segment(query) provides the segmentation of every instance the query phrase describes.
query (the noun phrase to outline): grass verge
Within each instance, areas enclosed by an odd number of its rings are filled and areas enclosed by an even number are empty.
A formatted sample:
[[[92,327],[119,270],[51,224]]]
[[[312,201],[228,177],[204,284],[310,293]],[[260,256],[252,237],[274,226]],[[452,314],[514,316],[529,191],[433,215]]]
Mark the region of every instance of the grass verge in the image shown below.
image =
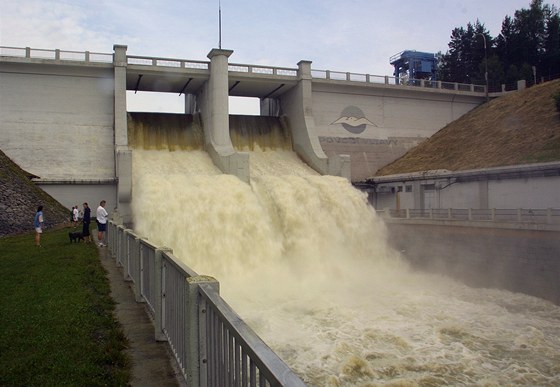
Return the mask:
[[[130,360],[125,351],[128,343],[114,314],[114,303],[110,296],[110,286],[96,248],[93,244],[69,243],[68,232],[69,228],[44,232],[42,239],[42,248],[34,247],[34,234],[0,238],[0,386],[127,386],[130,380]]]

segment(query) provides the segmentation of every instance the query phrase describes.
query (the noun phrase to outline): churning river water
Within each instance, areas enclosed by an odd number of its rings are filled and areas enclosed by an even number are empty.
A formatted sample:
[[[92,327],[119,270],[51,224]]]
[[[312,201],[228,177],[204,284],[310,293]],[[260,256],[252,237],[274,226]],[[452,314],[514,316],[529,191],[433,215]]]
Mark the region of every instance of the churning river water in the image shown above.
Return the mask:
[[[172,247],[175,255],[200,274],[211,275],[220,282],[222,296],[280,357],[310,386],[387,386],[502,385],[560,386],[560,307],[537,298],[499,290],[470,288],[445,277],[415,272],[386,243],[386,228],[362,193],[342,178],[318,175],[299,160],[294,152],[284,151],[251,151],[251,185],[244,183],[235,177],[222,174],[212,163],[208,155],[201,150],[181,151],[135,149],[133,155],[133,218],[136,232],[158,244]]]

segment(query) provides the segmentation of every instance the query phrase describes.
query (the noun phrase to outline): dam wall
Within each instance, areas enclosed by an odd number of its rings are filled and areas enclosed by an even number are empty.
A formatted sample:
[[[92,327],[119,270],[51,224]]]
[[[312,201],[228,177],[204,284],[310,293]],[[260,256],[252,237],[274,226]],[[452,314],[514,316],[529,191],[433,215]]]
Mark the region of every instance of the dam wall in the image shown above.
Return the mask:
[[[323,150],[329,156],[336,154],[345,154],[350,156],[351,174],[351,181],[362,181],[375,175],[377,170],[405,154],[409,150],[445,126],[481,104],[481,97],[467,93],[441,93],[435,89],[404,86],[396,90],[394,86],[378,85],[371,87],[364,87],[350,82],[315,79],[313,83],[312,104],[316,135]]]
[[[78,64],[61,64],[51,65],[39,62],[22,65],[18,63],[2,63],[0,74],[1,101],[0,106],[0,148],[16,163],[28,172],[40,178],[39,186],[68,207],[87,201],[92,208],[104,197],[108,202],[108,209],[116,207],[115,157],[113,104],[114,96],[113,65],[101,63],[89,66]]]
[[[484,101],[484,89],[471,85],[419,83],[419,87],[393,83],[386,77],[365,76],[358,79],[348,72],[344,79],[337,79],[332,73],[313,70],[310,61],[299,61],[297,69],[229,63],[228,58],[234,51],[213,49],[208,55],[209,62],[127,55],[127,45],[114,45],[112,54],[8,47],[0,47],[0,148],[21,167],[36,176],[35,182],[69,208],[83,201],[96,203],[105,198],[109,210],[118,208],[125,220],[130,215],[132,155],[128,140],[126,100],[128,91],[147,91],[176,93],[185,99],[185,112],[197,116],[204,130],[204,148],[222,172],[235,175],[247,182],[249,178],[249,156],[231,146],[228,96],[255,97],[269,102],[269,114],[282,118],[290,130],[293,148],[303,160],[320,173],[343,176],[355,182],[372,176],[378,168],[395,159],[445,125]]]

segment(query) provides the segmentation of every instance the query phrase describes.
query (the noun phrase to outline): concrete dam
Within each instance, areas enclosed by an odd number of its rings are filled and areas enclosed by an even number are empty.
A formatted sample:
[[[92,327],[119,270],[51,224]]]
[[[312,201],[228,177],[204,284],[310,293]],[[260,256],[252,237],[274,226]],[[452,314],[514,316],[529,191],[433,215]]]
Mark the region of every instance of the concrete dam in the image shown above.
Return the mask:
[[[227,95],[235,90],[246,93],[241,79],[226,81],[217,74],[212,75],[218,84],[203,86],[194,103],[181,114],[128,113],[122,97],[128,88],[150,87],[150,73],[139,78],[132,64],[129,69],[123,51],[110,66],[98,65],[95,69],[31,62],[20,68],[11,61],[2,61],[1,84],[16,95],[15,101],[2,106],[2,147],[15,159],[45,180],[41,186],[72,201],[85,197],[113,199],[118,214],[138,233],[158,245],[172,247],[175,256],[198,272],[218,278],[224,298],[275,352],[310,386],[348,386],[392,383],[441,385],[504,384],[557,386],[560,382],[560,307],[538,298],[497,289],[472,288],[442,275],[418,272],[389,242],[388,228],[368,203],[365,195],[350,184],[349,157],[329,157],[321,147],[318,130],[326,121],[332,131],[342,109],[319,109],[318,100],[333,102],[329,90],[340,87],[349,93],[352,102],[360,99],[355,86],[346,83],[320,82],[312,88],[309,63],[300,64],[302,82],[290,78],[278,82],[293,86],[280,103],[286,116],[241,117],[227,115]],[[449,96],[429,91],[427,95],[443,110],[466,111],[485,95],[471,91],[450,93],[458,103],[441,102]],[[200,70],[178,84],[189,92],[210,71]],[[63,89],[59,95],[78,89],[61,102],[40,91],[45,84]],[[211,71],[224,70],[228,53],[213,53]],[[385,122],[390,122],[398,111],[387,106]],[[31,101],[22,101],[23,89],[33,90]],[[41,166],[41,154],[47,155],[54,165]],[[313,90],[325,94],[310,99]],[[386,97],[367,96],[387,103]],[[387,85],[381,93],[395,93]],[[65,79],[61,67],[73,76]],[[77,149],[65,148],[77,140]],[[24,119],[33,110],[34,120]],[[34,137],[18,138],[33,133]]]
[[[35,182],[69,208],[81,201],[98,202],[101,197],[105,198],[109,209],[118,209],[119,215],[126,221],[130,219],[131,181],[131,154],[128,144],[127,94],[138,91],[174,93],[184,100],[184,114],[197,116],[204,127],[204,148],[221,171],[237,176],[245,182],[249,179],[247,155],[234,150],[229,133],[229,96],[260,98],[261,116],[281,117],[289,125],[293,148],[300,158],[321,174],[342,175],[354,181],[372,176],[377,169],[398,157],[431,134],[485,101],[484,87],[452,83],[421,81],[407,85],[391,77],[312,69],[310,61],[301,60],[295,68],[288,68],[230,63],[231,50],[211,50],[206,61],[127,55],[127,46],[115,45],[113,53],[80,52],[26,48],[0,47],[0,123],[2,130],[0,147],[16,163],[37,177]]]

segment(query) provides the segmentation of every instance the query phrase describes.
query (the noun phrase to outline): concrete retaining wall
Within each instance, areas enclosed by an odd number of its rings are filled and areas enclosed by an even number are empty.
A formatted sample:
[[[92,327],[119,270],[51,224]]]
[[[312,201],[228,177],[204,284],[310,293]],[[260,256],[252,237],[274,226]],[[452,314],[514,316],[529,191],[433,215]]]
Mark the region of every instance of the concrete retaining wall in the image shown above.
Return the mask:
[[[112,67],[92,67],[54,66],[29,64],[25,65],[4,63],[0,69],[0,83],[2,90],[2,101],[0,105],[0,149],[22,168],[45,180],[98,180],[113,179],[115,175],[113,118],[113,86]]]
[[[391,244],[401,251],[414,267],[431,272],[439,273],[451,276],[471,286],[505,289],[510,291],[519,292],[549,300],[560,305],[560,260],[557,255],[560,250],[560,233],[552,231],[536,231],[440,226],[388,224]]]
[[[376,184],[373,202],[374,206],[379,209],[397,209],[414,208],[418,209],[441,208],[494,208],[498,209],[521,208],[560,208],[560,174],[560,163],[545,163],[526,166],[485,169],[478,171],[467,171],[470,175],[468,181],[460,181],[463,177],[462,172],[457,172],[455,178],[452,172],[445,173],[439,179],[436,172],[424,179],[414,180],[408,180],[399,175],[382,177],[375,180]]]
[[[379,168],[400,157],[410,149],[445,126],[479,105],[484,101],[481,97],[459,92],[445,94],[437,93],[430,89],[410,88],[398,89],[376,85],[376,87],[358,87],[334,81],[323,81],[313,79],[312,103],[313,115],[317,134],[324,152],[329,156],[333,154],[347,154],[351,156],[351,171],[352,181],[359,181],[373,176]]]

